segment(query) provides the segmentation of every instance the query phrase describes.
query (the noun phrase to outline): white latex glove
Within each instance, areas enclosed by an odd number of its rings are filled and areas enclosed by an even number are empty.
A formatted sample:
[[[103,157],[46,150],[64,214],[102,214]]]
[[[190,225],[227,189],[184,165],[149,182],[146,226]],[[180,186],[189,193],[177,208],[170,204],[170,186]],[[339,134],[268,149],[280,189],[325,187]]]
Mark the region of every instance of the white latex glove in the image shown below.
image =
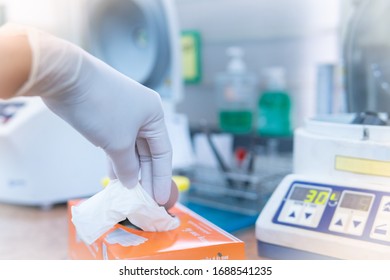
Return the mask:
[[[112,163],[114,175],[128,188],[136,186],[138,182],[139,169],[141,169],[141,184],[150,195],[161,205],[165,204],[168,200],[171,192],[172,154],[171,146],[164,121],[164,116],[161,101],[158,94],[117,71],[73,44],[53,36],[31,28],[9,25],[5,25],[2,32],[7,32],[11,34],[27,34],[32,52],[32,69],[28,80],[18,92],[18,96],[40,96],[49,108],[72,126],[95,145],[104,149]]]

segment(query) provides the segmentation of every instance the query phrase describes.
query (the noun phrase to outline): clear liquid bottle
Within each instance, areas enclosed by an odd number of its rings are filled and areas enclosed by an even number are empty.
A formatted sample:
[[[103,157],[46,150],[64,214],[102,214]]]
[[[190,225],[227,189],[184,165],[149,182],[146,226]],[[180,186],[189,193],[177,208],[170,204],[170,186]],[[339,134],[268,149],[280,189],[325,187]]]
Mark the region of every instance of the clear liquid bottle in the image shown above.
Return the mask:
[[[227,54],[231,57],[226,71],[217,75],[216,83],[217,89],[217,98],[219,127],[222,131],[234,134],[243,134],[250,133],[253,129],[256,98],[256,88],[257,84],[256,77],[254,74],[247,71],[246,66],[243,60],[243,53],[242,49],[236,47],[232,47],[227,49]]]
[[[257,133],[262,136],[271,137],[285,137],[291,135],[291,123],[290,119],[291,103],[290,97],[286,89],[285,82],[285,72],[283,68],[273,67],[266,70],[266,86],[264,90],[261,94],[258,102],[257,123]]]

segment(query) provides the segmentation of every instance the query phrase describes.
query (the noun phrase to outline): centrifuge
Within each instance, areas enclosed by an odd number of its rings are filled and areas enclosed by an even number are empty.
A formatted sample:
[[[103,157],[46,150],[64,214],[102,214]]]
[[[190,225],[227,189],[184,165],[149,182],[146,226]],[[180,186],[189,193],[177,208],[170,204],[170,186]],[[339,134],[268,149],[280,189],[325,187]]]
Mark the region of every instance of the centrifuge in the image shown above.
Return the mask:
[[[348,108],[345,114],[318,116],[308,119],[304,125],[294,132],[293,173],[285,177],[278,186],[257,219],[256,228],[259,255],[267,258],[282,259],[390,259],[390,130],[388,116],[390,109],[390,44],[387,27],[390,23],[390,2],[382,0],[359,1],[349,22],[344,42],[343,56],[345,64],[345,86]]]

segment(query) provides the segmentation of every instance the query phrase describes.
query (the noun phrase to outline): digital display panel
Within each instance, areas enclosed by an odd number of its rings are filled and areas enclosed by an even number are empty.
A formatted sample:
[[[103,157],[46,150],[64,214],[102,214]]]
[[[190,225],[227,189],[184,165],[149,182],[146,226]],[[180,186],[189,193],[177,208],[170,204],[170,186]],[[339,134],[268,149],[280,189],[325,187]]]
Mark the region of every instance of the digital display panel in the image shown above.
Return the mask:
[[[356,210],[364,211],[368,211],[370,207],[373,197],[369,195],[350,193],[344,193],[344,195],[341,202],[340,207],[345,208]]]
[[[289,199],[308,203],[312,203],[322,205],[326,203],[328,199],[330,194],[330,190],[320,189],[321,188],[295,186],[293,191],[289,198]]]

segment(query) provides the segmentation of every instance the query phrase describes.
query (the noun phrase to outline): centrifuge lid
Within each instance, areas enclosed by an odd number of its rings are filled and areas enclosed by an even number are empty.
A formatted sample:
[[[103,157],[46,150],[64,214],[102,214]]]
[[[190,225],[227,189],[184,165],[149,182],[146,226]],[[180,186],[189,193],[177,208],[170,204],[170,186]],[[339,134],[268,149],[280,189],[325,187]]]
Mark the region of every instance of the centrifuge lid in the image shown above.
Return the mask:
[[[109,1],[100,1],[91,12],[89,21],[89,25],[91,52],[98,57],[122,73],[151,88],[156,88],[163,81],[166,71],[169,71],[170,65],[170,45],[167,20],[165,16],[161,1],[143,0],[111,0]]]

